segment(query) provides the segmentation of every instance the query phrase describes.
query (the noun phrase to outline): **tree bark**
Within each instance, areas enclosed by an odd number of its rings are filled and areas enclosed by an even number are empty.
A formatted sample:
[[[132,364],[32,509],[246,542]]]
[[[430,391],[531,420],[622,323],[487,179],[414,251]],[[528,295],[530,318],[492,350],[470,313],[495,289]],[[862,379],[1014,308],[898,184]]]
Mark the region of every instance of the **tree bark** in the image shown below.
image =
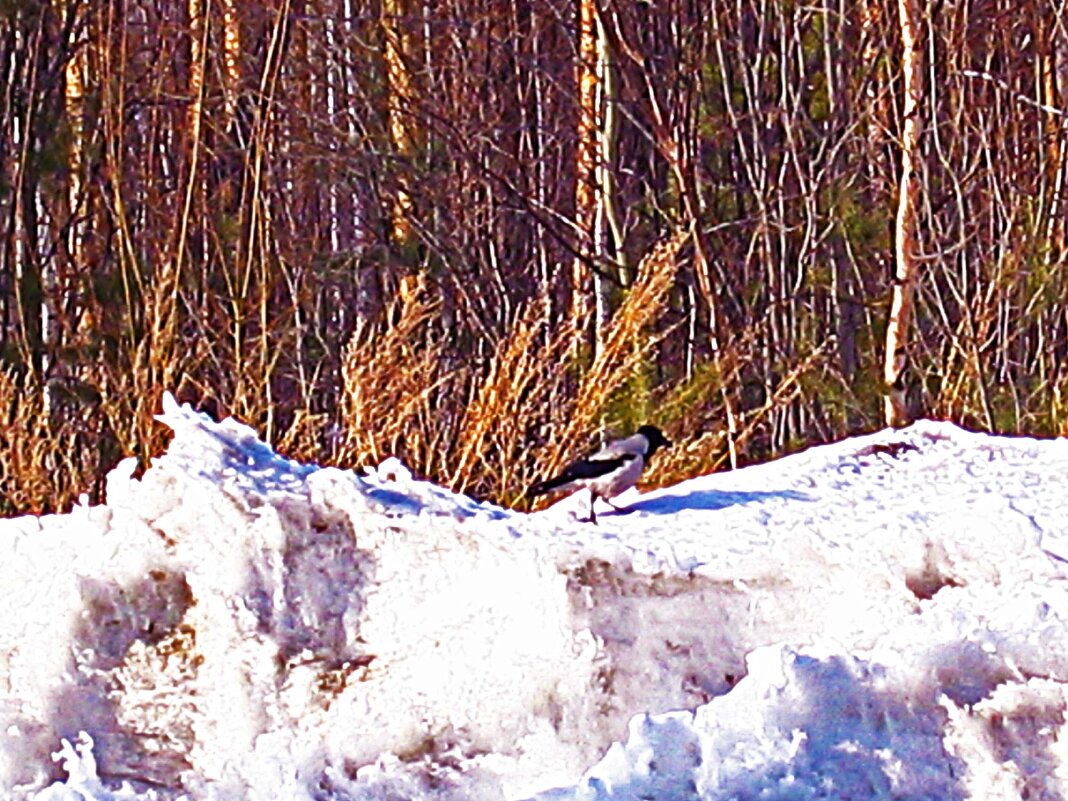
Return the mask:
[[[601,151],[602,123],[599,105],[600,84],[599,65],[600,58],[599,27],[595,0],[579,0],[576,81],[578,93],[578,117],[576,125],[576,165],[575,220],[578,238],[578,246],[573,268],[571,291],[571,312],[575,319],[584,319],[590,308],[590,302],[595,293],[591,263],[599,254],[600,244],[596,229],[600,200],[598,183],[598,162]],[[593,342],[597,339],[598,319],[595,323]]]
[[[1049,239],[1050,262],[1055,263],[1065,255],[1064,187],[1064,160],[1062,146],[1064,131],[1064,118],[1049,110],[1060,108],[1061,94],[1058,78],[1058,40],[1064,36],[1061,25],[1041,15],[1036,15],[1034,22],[1039,54],[1041,79],[1041,92],[1040,101],[1043,106],[1043,131],[1045,139],[1045,162],[1044,177],[1048,202],[1048,213],[1047,235]]]
[[[384,37],[384,55],[389,93],[388,120],[392,144],[398,156],[407,161],[414,157],[415,148],[408,115],[412,98],[412,79],[405,60],[408,48],[408,38],[400,24],[403,18],[404,0],[383,0],[381,12],[381,26]],[[393,200],[391,231],[394,243],[403,250],[408,248],[413,242],[413,231],[411,222],[412,198],[404,184],[397,187]]]
[[[241,35],[236,0],[222,0],[223,42],[223,80],[224,102],[223,120],[220,129],[224,131],[228,129],[235,112],[241,77],[240,70]]]
[[[87,207],[86,203],[84,179],[87,156],[85,93],[85,85],[88,66],[87,47],[78,43],[77,39],[83,32],[82,21],[86,12],[86,5],[80,0],[72,0],[67,11],[74,19],[70,26],[70,39],[68,43],[73,52],[65,67],[65,111],[70,131],[70,140],[67,153],[68,179],[67,195],[71,221],[67,232],[67,245],[69,261],[71,268],[68,280],[75,276],[83,276],[86,267],[85,246]]]
[[[907,399],[906,373],[908,368],[908,343],[914,291],[918,275],[916,206],[918,190],[916,171],[921,130],[922,76],[921,0],[899,0],[899,20],[901,29],[904,96],[900,186],[895,228],[895,275],[891,308],[888,322],[884,368],[885,390],[885,422],[899,428],[911,422]]]

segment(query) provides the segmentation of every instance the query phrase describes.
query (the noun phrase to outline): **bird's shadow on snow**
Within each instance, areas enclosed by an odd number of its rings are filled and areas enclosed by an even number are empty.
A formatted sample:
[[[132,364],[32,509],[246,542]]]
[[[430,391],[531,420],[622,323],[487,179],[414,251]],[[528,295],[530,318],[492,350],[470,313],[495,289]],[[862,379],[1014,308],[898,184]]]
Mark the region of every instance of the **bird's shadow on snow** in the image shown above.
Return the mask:
[[[813,502],[815,498],[797,490],[787,489],[767,491],[717,491],[709,490],[693,491],[682,494],[658,494],[651,497],[641,499],[620,510],[619,514],[639,513],[652,514],[670,514],[682,511],[713,511],[720,510],[733,506],[777,500]]]

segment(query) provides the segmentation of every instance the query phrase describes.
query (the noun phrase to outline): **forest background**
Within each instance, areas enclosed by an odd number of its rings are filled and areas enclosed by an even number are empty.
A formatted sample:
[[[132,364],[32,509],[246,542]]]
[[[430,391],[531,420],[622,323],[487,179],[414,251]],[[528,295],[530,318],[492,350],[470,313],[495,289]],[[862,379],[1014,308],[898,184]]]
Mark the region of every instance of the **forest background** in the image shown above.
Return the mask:
[[[62,510],[84,492],[99,500],[105,473],[124,455],[145,461],[165,447],[166,432],[153,418],[167,389],[216,416],[236,415],[286,455],[352,467],[396,454],[418,473],[478,497],[515,504],[532,478],[593,443],[591,433],[657,422],[679,445],[658,459],[657,482],[757,461],[923,414],[991,432],[1068,434],[1068,298],[1064,205],[1068,20],[1064,0],[278,0],[256,4],[228,0],[2,0],[0,9],[0,513]]]

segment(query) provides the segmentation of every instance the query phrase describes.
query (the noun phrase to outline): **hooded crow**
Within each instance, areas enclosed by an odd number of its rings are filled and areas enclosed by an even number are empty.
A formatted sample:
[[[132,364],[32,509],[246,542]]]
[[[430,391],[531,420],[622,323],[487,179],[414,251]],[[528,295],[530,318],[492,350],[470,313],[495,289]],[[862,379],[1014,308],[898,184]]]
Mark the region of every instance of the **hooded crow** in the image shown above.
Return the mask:
[[[589,489],[591,494],[589,522],[596,523],[594,504],[599,497],[612,505],[609,500],[630,488],[636,483],[649,460],[658,449],[673,445],[656,426],[642,425],[634,435],[608,443],[600,450],[585,458],[572,462],[556,477],[534,484],[527,492],[528,497],[534,497],[558,490],[574,491],[583,488]]]

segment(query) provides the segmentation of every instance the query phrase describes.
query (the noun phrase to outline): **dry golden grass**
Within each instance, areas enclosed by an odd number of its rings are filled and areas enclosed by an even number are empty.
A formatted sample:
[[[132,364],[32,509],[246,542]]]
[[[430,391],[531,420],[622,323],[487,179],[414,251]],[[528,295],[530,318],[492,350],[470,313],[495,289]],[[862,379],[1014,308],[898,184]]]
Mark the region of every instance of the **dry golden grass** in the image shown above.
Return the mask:
[[[350,466],[372,464],[395,454],[416,472],[456,490],[502,501],[515,500],[531,476],[523,452],[530,430],[543,421],[544,413],[562,392],[566,376],[561,364],[576,333],[569,324],[548,332],[538,301],[527,304],[507,335],[482,366],[453,358],[438,325],[439,302],[430,299],[424,287],[409,285],[387,314],[387,322],[367,328],[346,345],[342,365],[343,398],[340,418],[341,442],[337,461]]]
[[[345,348],[342,359],[342,391],[338,459],[342,464],[359,465],[378,462],[390,455],[400,456],[415,470],[435,476],[441,454],[450,451],[450,426],[444,409],[438,409],[438,395],[447,381],[445,345],[433,330],[441,303],[429,297],[424,285],[410,282],[404,285],[398,298],[387,311],[387,322],[357,332]]]
[[[588,329],[588,319],[565,315],[564,321],[550,325],[546,298],[535,298],[519,311],[509,330],[482,361],[476,361],[451,341],[441,319],[441,303],[420,279],[406,279],[383,320],[356,333],[342,351],[341,398],[333,432],[324,414],[297,413],[277,444],[282,451],[352,467],[374,464],[394,454],[419,474],[459,491],[506,504],[519,503],[531,482],[558,469],[590,443],[589,434],[609,423],[608,408],[619,401],[628,383],[646,368],[665,332],[660,322],[669,301],[680,255],[691,232],[681,229],[659,243],[640,261],[635,279],[601,337],[591,360],[578,346]],[[6,414],[5,434],[0,436],[1,501],[7,510],[38,511],[68,508],[79,493],[99,483],[118,456],[134,453],[143,457],[162,450],[166,433],[152,418],[160,395],[142,353],[142,379],[102,372],[91,381],[97,395],[74,415],[65,409],[62,426],[49,424],[41,391],[22,386],[11,373],[0,374],[0,402]],[[95,436],[112,444],[111,462],[87,443]],[[675,475],[679,461],[658,458],[658,474]],[[333,459],[323,452],[324,441],[333,442]],[[222,400],[229,409],[239,400],[228,396]]]
[[[325,413],[313,413],[304,408],[299,408],[294,413],[292,421],[280,436],[275,449],[289,458],[306,462],[323,460],[324,433],[329,421],[329,416]]]
[[[102,484],[106,470],[111,467],[103,446],[106,421],[100,416],[97,404],[55,388],[46,393],[45,388],[33,379],[20,377],[9,370],[0,370],[0,514],[30,513],[37,514],[66,510],[76,501],[80,493],[93,491]]]
[[[726,376],[707,372],[695,379],[692,386],[683,385],[676,389],[676,396],[664,403],[664,413],[670,419],[687,416],[699,432],[678,443],[676,447],[657,457],[655,484],[671,484],[725,467],[729,460],[727,434],[719,389],[725,380],[729,385],[739,382],[743,351],[748,339],[742,336],[724,355],[721,364]],[[830,341],[824,343],[782,375],[761,406],[748,410],[740,417],[735,442],[738,449],[744,452],[750,439],[768,423],[771,414],[788,406],[804,394],[804,380],[825,367]],[[698,393],[717,402],[702,407],[695,404],[693,396]],[[721,421],[717,424],[706,425],[711,421]]]
[[[560,468],[602,423],[605,410],[621,388],[643,368],[663,334],[654,327],[667,306],[680,252],[691,233],[682,229],[660,243],[639,263],[636,278],[600,340],[600,346],[586,370],[577,365],[578,343],[588,321],[570,316],[554,327],[547,324],[543,299],[532,300],[519,313],[509,331],[482,365],[465,360],[449,369],[449,349],[438,323],[439,303],[430,299],[424,286],[408,283],[383,322],[354,337],[346,347],[342,365],[343,399],[339,423],[343,444],[338,461],[352,466],[376,462],[396,454],[416,472],[453,489],[507,504],[517,503],[535,479]]]
[[[0,402],[3,414],[0,424],[0,485],[2,489],[0,505],[7,514],[12,510],[37,513],[44,511],[46,500],[53,491],[52,480],[55,475],[57,453],[46,424],[47,418],[44,413],[42,392],[23,387],[18,379],[10,371],[0,371]]]

